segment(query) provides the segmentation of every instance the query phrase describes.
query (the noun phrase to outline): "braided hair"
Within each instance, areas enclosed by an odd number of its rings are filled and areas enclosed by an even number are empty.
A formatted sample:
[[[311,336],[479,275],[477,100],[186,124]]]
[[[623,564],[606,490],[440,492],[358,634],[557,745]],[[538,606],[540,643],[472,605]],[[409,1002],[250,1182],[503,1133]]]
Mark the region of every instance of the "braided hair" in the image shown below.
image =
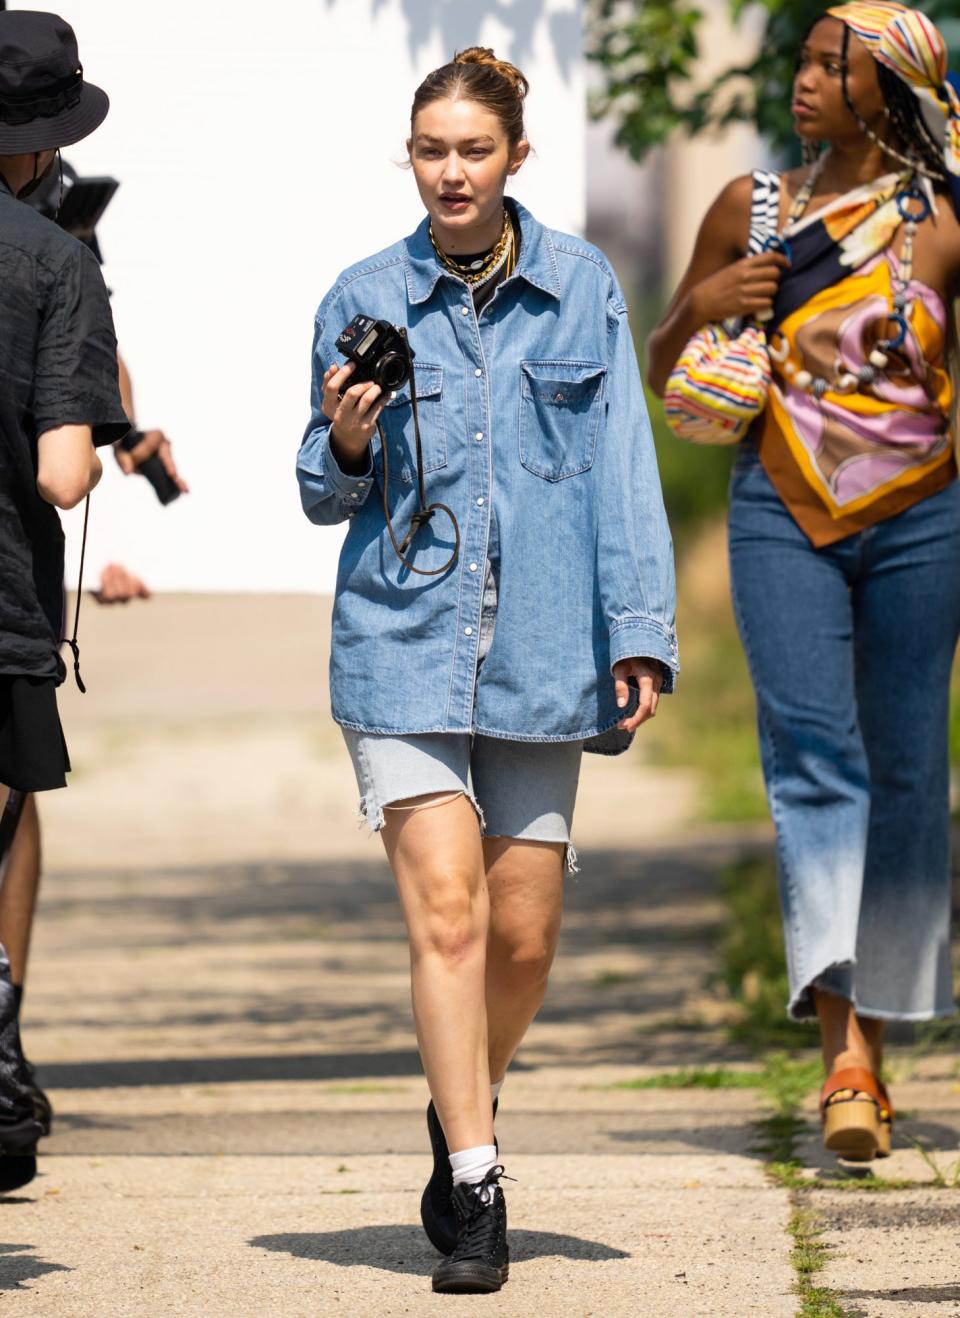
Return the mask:
[[[944,183],[946,179],[943,157],[943,148],[928,125],[919,100],[903,80],[884,64],[877,62],[878,81],[890,122],[904,150],[900,151],[881,139],[867,124],[852,102],[847,83],[850,28],[844,23],[841,70],[842,92],[845,104],[863,133],[887,155],[935,182]]]

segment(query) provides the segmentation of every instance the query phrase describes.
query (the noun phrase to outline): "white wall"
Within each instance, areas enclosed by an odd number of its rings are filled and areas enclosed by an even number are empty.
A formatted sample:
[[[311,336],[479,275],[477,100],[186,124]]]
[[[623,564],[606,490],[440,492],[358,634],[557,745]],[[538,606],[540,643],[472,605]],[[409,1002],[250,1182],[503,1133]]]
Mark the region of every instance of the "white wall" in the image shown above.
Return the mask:
[[[112,173],[123,183],[99,229],[121,348],[133,374],[139,422],[167,430],[193,493],[163,510],[145,481],[121,478],[108,454],[108,472],[93,501],[88,561],[91,577],[107,560],[123,561],[157,589],[323,591],[333,585],[340,533],[309,526],[300,511],[294,475],[295,454],[307,418],[312,317],[318,300],[342,267],[412,231],[422,214],[411,175],[393,163],[402,158],[412,92],[422,77],[459,47],[480,41],[519,63],[532,82],[527,126],[536,151],[511,189],[553,227],[581,231],[584,220],[584,122],[580,0],[229,0],[59,0],[58,9],[76,28],[86,75],[111,94],[112,112],[98,133],[66,154],[81,173]],[[74,514],[67,518],[71,560],[75,565],[80,531]]]

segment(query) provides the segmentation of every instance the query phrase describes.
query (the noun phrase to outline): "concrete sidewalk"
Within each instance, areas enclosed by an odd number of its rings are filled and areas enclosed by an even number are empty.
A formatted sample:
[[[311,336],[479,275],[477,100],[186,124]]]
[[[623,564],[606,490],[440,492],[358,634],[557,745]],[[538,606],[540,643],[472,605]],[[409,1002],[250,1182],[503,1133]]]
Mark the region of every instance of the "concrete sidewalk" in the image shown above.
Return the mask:
[[[76,771],[70,789],[43,802],[48,865],[25,1009],[25,1042],[58,1111],[35,1183],[1,1201],[0,1290],[7,1313],[63,1318],[438,1313],[705,1318],[749,1313],[788,1318],[798,1312],[788,1224],[798,1204],[818,1215],[829,1250],[820,1281],[835,1289],[849,1315],[960,1314],[960,1191],[932,1188],[932,1173],[907,1140],[925,1139],[948,1180],[957,1153],[960,1107],[955,1058],[899,1056],[894,1096],[905,1113],[899,1151],[879,1172],[923,1186],[879,1194],[778,1189],[766,1174],[756,1125],[769,1111],[755,1089],[627,1090],[624,1081],[681,1068],[756,1064],[726,1041],[727,1005],[712,979],[722,910],[715,879],[750,839],[697,828],[695,779],[645,764],[642,739],[629,759],[588,758],[575,831],[583,868],[568,884],[565,928],[550,995],[504,1087],[497,1130],[507,1171],[513,1260],[510,1281],[498,1297],[433,1297],[428,1282],[436,1257],[418,1227],[418,1197],[430,1169],[423,1112],[427,1099],[410,1027],[407,946],[381,847],[353,827],[355,787],[338,735],[323,714],[324,610],[320,601],[171,598],[125,613],[88,610],[84,643],[88,698],[64,689],[64,715]],[[804,1166],[826,1169],[811,1113]]]
[[[750,1092],[632,1091],[613,1087],[649,1068],[689,1056],[690,1040],[675,1024],[699,1010],[716,905],[709,891],[710,858],[597,852],[571,886],[566,933],[551,998],[504,1090],[498,1133],[508,1172],[514,1267],[500,1297],[433,1298],[428,1279],[436,1258],[418,1225],[418,1197],[429,1170],[423,1113],[427,1098],[410,1032],[405,943],[387,872],[379,858],[314,867],[275,865],[52,876],[46,894],[25,1037],[52,1088],[58,1115],[37,1182],[1,1204],[9,1245],[0,1261],[7,1309],[35,1314],[389,1314],[472,1311],[478,1301],[506,1314],[794,1314],[786,1244],[787,1195],[768,1186],[752,1144],[751,1120],[762,1110]],[[698,1061],[721,1057],[723,1041],[705,1028],[692,1039]],[[664,1032],[637,1032],[661,1018]]]

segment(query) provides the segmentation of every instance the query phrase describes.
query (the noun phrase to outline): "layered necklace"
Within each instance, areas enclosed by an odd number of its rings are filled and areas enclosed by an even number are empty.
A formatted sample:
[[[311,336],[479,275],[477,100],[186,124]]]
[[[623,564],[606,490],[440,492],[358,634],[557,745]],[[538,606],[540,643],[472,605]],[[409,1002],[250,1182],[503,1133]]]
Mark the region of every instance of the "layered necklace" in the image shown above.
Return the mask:
[[[502,270],[506,279],[514,272],[516,265],[516,246],[513,225],[509,215],[504,208],[503,226],[499,238],[491,250],[479,256],[458,259],[444,252],[438,242],[431,223],[429,230],[430,239],[438,259],[445,269],[464,281],[474,290],[481,288]]]
[[[932,209],[928,196],[919,183],[915,167],[900,177],[893,199],[904,227],[904,240],[901,258],[892,279],[893,291],[891,311],[887,323],[894,327],[894,333],[877,341],[864,364],[855,371],[843,371],[834,380],[814,375],[806,369],[799,369],[790,359],[790,346],[782,335],[774,335],[780,342],[767,342],[770,356],[793,386],[820,400],[828,393],[849,394],[874,384],[889,363],[890,355],[902,347],[908,334],[908,290],[912,277],[915,240],[918,227],[930,214]],[[800,219],[808,205],[826,159],[825,153],[817,160],[797,195],[789,214],[787,228]],[[768,246],[789,252],[789,239],[779,235],[768,241]]]

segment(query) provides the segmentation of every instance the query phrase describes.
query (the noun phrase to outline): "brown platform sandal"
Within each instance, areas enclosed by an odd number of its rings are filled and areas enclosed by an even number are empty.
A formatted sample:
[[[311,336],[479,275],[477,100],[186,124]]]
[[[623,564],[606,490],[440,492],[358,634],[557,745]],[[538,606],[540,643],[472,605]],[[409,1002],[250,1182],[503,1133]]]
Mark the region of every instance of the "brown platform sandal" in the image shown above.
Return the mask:
[[[881,1106],[879,1114],[879,1144],[876,1155],[877,1159],[891,1156],[892,1148],[892,1134],[895,1115],[894,1109],[887,1090],[882,1081],[878,1080],[878,1085],[881,1095]]]
[[[851,1067],[833,1073],[826,1080],[821,1091],[820,1106],[824,1147],[839,1157],[852,1161],[869,1161],[884,1154],[879,1153],[884,1144],[888,1149],[892,1119],[892,1109],[883,1086],[872,1073],[863,1068]],[[881,1118],[886,1115],[890,1118],[886,1123]]]

